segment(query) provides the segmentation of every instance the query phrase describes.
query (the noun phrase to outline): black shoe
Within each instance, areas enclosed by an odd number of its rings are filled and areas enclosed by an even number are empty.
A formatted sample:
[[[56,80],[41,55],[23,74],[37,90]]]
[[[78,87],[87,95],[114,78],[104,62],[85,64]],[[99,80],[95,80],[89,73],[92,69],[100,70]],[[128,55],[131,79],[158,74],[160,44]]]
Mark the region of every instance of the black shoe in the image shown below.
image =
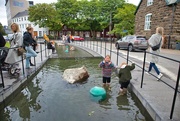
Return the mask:
[[[34,64],[30,63],[30,66],[36,66]]]

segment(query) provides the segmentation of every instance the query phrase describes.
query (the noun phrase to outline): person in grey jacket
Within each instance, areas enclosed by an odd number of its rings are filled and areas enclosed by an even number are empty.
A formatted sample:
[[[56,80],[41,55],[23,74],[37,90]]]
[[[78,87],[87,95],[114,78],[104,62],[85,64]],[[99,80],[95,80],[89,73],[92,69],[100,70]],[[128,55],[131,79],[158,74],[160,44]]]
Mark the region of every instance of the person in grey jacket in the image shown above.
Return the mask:
[[[20,32],[18,24],[14,23],[11,25],[11,30],[13,31],[13,35],[11,40],[10,43],[10,47],[15,49],[10,49],[7,56],[5,60],[5,63],[12,64],[16,63],[16,67],[19,71],[20,70],[19,65],[20,60],[21,62],[21,56],[18,56],[17,51],[18,48],[14,48],[17,47],[19,47],[23,45],[23,40],[21,32]]]
[[[151,59],[148,72],[146,73],[149,74],[149,73],[152,69],[152,66],[158,75],[158,79],[156,80],[160,80],[161,79],[163,75],[159,70],[156,65],[158,62],[158,57],[157,55],[161,54],[160,53],[161,48],[163,41],[163,37],[162,37],[164,32],[164,28],[162,27],[157,27],[156,29],[156,33],[152,35],[148,41],[148,43],[150,47],[150,52],[153,53],[153,54],[151,54]],[[152,47],[158,45],[161,41],[161,45],[160,48],[154,51],[153,52]],[[152,55],[155,54],[158,54],[156,55]]]

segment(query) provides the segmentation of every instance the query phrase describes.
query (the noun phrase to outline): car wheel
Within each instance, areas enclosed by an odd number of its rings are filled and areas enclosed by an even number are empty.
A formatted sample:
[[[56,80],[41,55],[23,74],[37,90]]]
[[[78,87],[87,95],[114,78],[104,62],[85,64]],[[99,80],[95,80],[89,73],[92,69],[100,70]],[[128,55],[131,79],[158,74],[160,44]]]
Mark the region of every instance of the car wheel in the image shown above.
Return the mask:
[[[133,47],[133,45],[129,45],[128,48],[130,52],[134,50]]]
[[[115,49],[120,49],[119,44],[117,42],[115,46],[117,48]]]

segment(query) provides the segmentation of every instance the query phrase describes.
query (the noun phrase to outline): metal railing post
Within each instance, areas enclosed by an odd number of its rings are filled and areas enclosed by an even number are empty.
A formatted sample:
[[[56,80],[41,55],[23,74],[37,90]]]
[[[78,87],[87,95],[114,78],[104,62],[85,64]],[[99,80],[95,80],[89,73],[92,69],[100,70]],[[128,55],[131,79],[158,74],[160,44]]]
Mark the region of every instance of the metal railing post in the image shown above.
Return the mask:
[[[106,55],[106,40],[105,42],[105,57]]]
[[[98,39],[97,42],[96,52],[98,52]]]
[[[146,51],[144,51],[144,56],[143,67],[142,72],[141,85],[141,89],[143,85],[144,76],[144,73],[146,60]]]
[[[47,57],[46,46],[46,41],[44,42],[45,46],[45,57]]]
[[[3,89],[5,87],[4,82],[4,80],[2,70],[1,64],[0,66],[0,70],[2,83]]]
[[[42,44],[40,44],[40,48],[41,56],[41,62],[42,60]]]
[[[89,43],[91,42],[88,42],[89,40],[89,38],[88,38],[87,42],[87,49],[89,44],[88,43]]]
[[[23,75],[25,75],[24,62],[23,55],[21,55],[21,57],[22,61],[21,59],[22,63]]]
[[[129,57],[129,48],[128,46],[127,55],[127,63],[128,65]]]
[[[175,104],[178,90],[180,77],[180,62],[179,64],[179,68],[177,77],[176,86],[175,88],[173,100],[171,109],[170,118],[171,119],[172,119],[174,111]]]
[[[119,49],[117,49],[117,58],[116,65],[118,65],[119,57]]]
[[[111,58],[112,48],[112,39],[109,41],[111,41],[110,50],[110,56]]]
[[[101,38],[101,43],[100,54],[102,54],[102,40]]]

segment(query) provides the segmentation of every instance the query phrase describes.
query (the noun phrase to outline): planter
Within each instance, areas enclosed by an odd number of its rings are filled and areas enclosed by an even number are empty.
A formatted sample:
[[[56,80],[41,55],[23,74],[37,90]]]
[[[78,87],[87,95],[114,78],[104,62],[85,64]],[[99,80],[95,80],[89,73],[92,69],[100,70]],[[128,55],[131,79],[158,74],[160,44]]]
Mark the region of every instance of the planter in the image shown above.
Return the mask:
[[[176,50],[180,50],[180,42],[176,42]]]

